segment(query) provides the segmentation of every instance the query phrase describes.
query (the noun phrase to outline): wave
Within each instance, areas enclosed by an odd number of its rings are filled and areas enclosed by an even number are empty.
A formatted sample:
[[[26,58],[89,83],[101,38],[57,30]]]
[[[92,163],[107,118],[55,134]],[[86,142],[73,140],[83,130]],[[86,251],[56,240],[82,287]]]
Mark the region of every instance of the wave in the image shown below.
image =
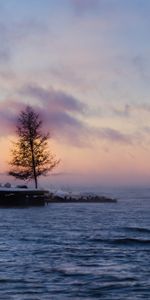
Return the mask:
[[[150,233],[150,229],[146,228],[138,227],[125,227],[125,231],[126,230],[137,232],[148,233]]]
[[[148,239],[149,240],[145,239],[129,238],[118,238],[120,239],[115,239],[110,242],[117,244],[132,245],[134,244],[135,246],[135,244],[140,245],[138,244],[142,245],[146,245],[144,244],[150,245],[150,240]]]
[[[150,239],[133,238],[126,237],[124,238],[118,238],[110,239],[94,238],[89,240],[89,242],[96,243],[112,244],[125,245],[146,245],[144,244],[150,245]]]

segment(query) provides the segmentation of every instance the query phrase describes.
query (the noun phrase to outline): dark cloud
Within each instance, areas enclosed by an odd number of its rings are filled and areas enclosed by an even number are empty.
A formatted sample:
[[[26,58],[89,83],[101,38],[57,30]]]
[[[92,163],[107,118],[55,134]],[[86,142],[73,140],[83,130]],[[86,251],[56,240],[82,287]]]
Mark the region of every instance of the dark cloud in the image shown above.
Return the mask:
[[[37,86],[29,86],[24,87],[20,92],[24,96],[25,100],[28,96],[30,106],[30,97],[34,97],[37,101],[36,103],[32,101],[34,109],[39,113],[41,117],[44,121],[43,124],[46,130],[50,131],[51,135],[55,138],[66,143],[70,143],[77,146],[82,146],[86,144],[84,137],[87,133],[86,126],[78,117],[79,114],[84,114],[84,110],[86,106],[76,99],[70,95],[64,93],[60,91],[51,90],[47,90]],[[7,100],[0,102],[0,111],[1,127],[0,134],[4,136],[10,134],[11,134],[15,131],[16,121],[18,115],[21,110],[25,108],[27,101],[26,103],[14,100],[9,100],[5,99]]]
[[[92,143],[96,139],[105,140],[109,142],[124,144],[132,144],[132,140],[134,137],[123,133],[117,130],[110,128],[92,128],[82,121],[79,120],[74,116],[69,115],[67,112],[63,111],[55,112],[55,113],[50,111],[45,108],[38,108],[38,110],[36,105],[35,110],[37,110],[44,121],[44,126],[46,130],[50,131],[53,138],[58,140],[62,143],[65,143],[73,145],[77,147],[91,147]],[[17,102],[11,102],[7,108],[0,106],[0,110],[1,126],[0,135],[4,136],[15,133],[16,120],[18,115],[21,110],[25,108],[25,104],[21,104]],[[6,107],[8,104],[6,101],[5,103]]]
[[[40,113],[43,117],[45,125],[45,128],[49,128],[50,133],[51,131],[52,137],[53,137],[57,139],[63,143],[68,143],[78,147],[87,146],[87,141],[88,131],[85,124],[79,120],[74,116],[70,115],[66,112],[65,111],[51,112],[50,110],[46,111],[46,109],[42,109]]]
[[[87,115],[84,111],[88,109],[87,106],[74,97],[65,93],[61,91],[57,91],[53,89],[48,90],[36,85],[26,85],[18,92],[22,94],[24,100],[28,99],[29,103],[33,103],[32,104],[34,108],[40,115],[43,120],[44,129],[48,130],[53,138],[58,140],[62,143],[65,143],[73,145],[77,147],[91,147],[93,142],[97,139],[101,140],[105,140],[109,142],[118,143],[125,145],[129,144],[131,145],[133,140],[135,139],[135,135],[129,135],[118,130],[109,127],[103,128],[93,128],[88,125],[86,121]],[[6,100],[0,103],[0,110],[1,128],[0,132],[1,136],[7,135],[12,133],[15,131],[16,121],[18,115],[21,110],[25,108],[27,101],[26,103],[13,100]],[[34,103],[33,100],[34,97],[36,100]],[[32,102],[30,98],[30,96],[32,98]]]
[[[84,115],[88,110],[87,106],[80,101],[74,97],[61,91],[57,91],[53,89],[45,89],[39,86],[35,85],[26,85],[19,91],[22,95],[33,98],[37,100],[36,107],[38,102],[38,109],[40,114],[44,120],[45,127],[49,128],[52,135],[56,137],[61,141],[69,142],[74,145],[79,146],[84,146],[88,144],[88,133],[89,135],[88,129],[85,123],[79,119],[78,115]]]
[[[72,112],[76,112],[83,113],[86,109],[86,105],[81,102],[74,97],[61,91],[57,91],[53,89],[45,89],[39,86],[35,85],[27,85],[21,89],[20,92],[22,94],[33,98],[39,100],[41,104],[46,105],[52,111],[58,111],[63,110]]]
[[[109,141],[114,143],[127,144],[131,145],[135,137],[134,136],[123,133],[121,131],[110,128],[92,128],[87,125],[84,121],[81,121],[74,116],[72,116],[68,115],[64,110],[64,112],[52,113],[49,111],[43,110],[45,111],[41,111],[41,116],[43,113],[43,117],[46,127],[51,129],[52,130],[53,136],[57,138],[62,142],[66,142],[78,147],[90,147],[92,146],[92,142],[96,139]]]
[[[41,111],[41,115],[43,115],[43,117],[45,124],[48,129],[49,127],[52,132],[53,136],[57,138],[62,142],[66,142],[78,147],[91,147],[94,140],[96,139],[109,141],[114,143],[127,144],[131,145],[135,138],[134,134],[133,136],[111,128],[92,128],[85,123],[84,121],[80,121],[79,119],[74,116],[70,115],[64,111],[65,112],[55,112],[46,111],[46,109]]]

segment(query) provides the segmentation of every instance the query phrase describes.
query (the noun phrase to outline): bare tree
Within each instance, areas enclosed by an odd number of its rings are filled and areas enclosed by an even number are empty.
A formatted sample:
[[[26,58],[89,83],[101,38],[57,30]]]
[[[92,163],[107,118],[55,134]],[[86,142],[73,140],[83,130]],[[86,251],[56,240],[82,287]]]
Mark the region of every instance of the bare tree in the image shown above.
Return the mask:
[[[42,122],[38,114],[28,105],[25,110],[21,112],[17,120],[16,131],[18,138],[17,142],[15,142],[11,150],[12,158],[10,162],[10,169],[9,174],[19,179],[26,180],[34,180],[36,189],[38,186],[38,177],[42,175],[46,175],[46,174],[57,166],[59,162],[55,157],[48,149],[48,145],[49,133],[45,135],[42,131]]]

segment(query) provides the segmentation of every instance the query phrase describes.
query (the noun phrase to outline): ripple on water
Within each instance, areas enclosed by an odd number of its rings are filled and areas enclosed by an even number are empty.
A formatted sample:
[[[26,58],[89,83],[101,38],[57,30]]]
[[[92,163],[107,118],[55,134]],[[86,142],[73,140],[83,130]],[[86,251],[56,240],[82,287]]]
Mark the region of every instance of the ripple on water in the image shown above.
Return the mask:
[[[0,210],[0,299],[14,300],[38,300],[57,299],[62,300],[71,299],[75,300],[86,299],[105,299],[109,300],[126,299],[149,299],[149,291],[150,281],[149,277],[150,249],[150,224],[148,212],[150,205],[147,201],[140,208],[139,201],[137,205],[129,202],[127,206],[123,202],[112,206],[106,205],[77,204],[53,205],[43,208],[35,208],[20,210]]]

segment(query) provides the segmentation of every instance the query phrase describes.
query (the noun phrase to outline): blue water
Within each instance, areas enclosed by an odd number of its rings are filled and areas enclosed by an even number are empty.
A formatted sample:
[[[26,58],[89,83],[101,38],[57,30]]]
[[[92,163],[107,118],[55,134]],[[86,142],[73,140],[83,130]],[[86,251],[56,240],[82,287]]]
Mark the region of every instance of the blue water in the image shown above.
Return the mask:
[[[0,209],[0,299],[31,300],[56,300],[105,299],[109,300],[126,299],[150,299],[150,211],[150,190],[142,189],[116,190],[114,191],[106,191],[110,194],[120,198],[117,204],[109,204],[52,204],[48,206],[39,208],[17,209]]]

